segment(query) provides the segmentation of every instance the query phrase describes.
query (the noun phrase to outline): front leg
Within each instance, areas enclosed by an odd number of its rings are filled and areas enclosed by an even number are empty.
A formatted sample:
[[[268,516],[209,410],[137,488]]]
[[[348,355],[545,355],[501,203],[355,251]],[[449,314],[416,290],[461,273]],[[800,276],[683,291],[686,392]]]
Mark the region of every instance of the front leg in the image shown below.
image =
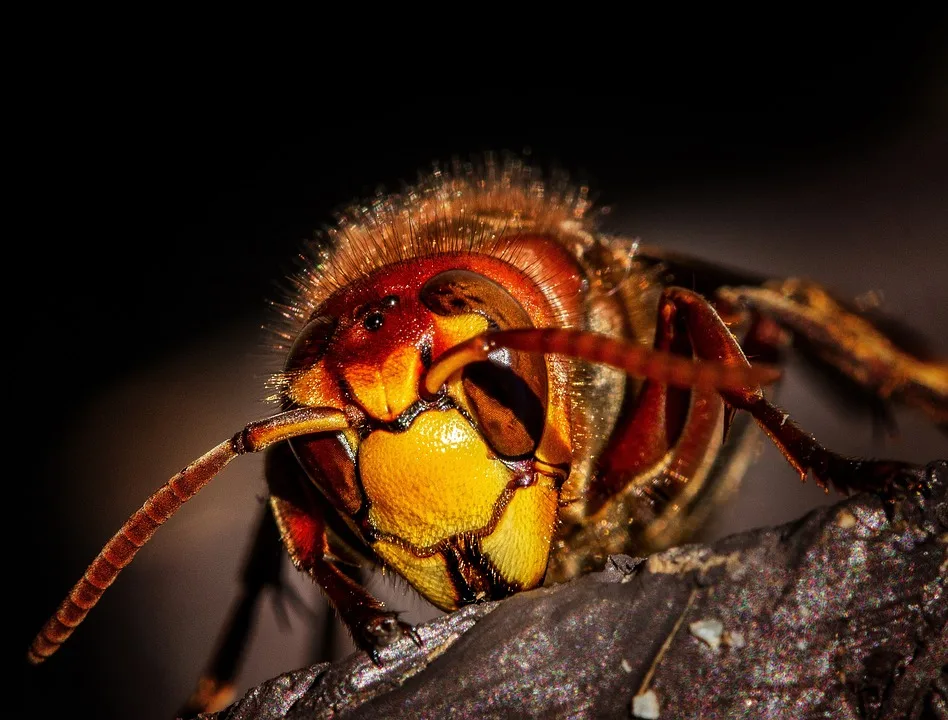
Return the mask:
[[[420,644],[419,638],[412,627],[398,619],[397,613],[386,609],[382,603],[337,566],[338,556],[332,551],[326,513],[328,503],[303,472],[288,446],[282,445],[271,450],[267,465],[267,479],[271,495],[270,502],[284,544],[297,568],[309,574],[321,588],[330,604],[337,612],[359,648],[367,652],[376,664],[381,664],[380,650],[405,634]]]

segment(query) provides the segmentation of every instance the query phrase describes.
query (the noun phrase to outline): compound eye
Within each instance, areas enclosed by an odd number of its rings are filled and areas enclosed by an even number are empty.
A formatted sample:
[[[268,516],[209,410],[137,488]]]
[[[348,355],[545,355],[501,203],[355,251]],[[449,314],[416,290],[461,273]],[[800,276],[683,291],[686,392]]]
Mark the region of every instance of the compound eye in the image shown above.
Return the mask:
[[[295,370],[311,366],[320,360],[325,354],[336,330],[338,324],[336,319],[326,316],[316,316],[307,324],[294,341],[287,358],[285,370]]]
[[[532,385],[539,385],[536,377],[529,378],[519,374],[520,372],[541,373],[544,380],[546,370],[543,357],[538,355],[530,361],[518,360],[517,369],[505,364],[503,360],[474,363],[463,370],[463,389],[477,418],[479,428],[495,451],[502,456],[509,458],[529,457],[533,455],[541,439],[545,422],[545,393],[542,400]]]
[[[484,437],[499,455],[510,458],[529,457],[535,452],[544,430],[547,398],[547,371],[544,356],[536,353],[522,353],[503,350],[492,355],[489,361],[470,364],[462,372],[464,393]],[[420,297],[423,303],[437,315],[452,316],[474,313],[487,318],[490,329],[533,328],[531,319],[519,302],[501,286],[485,276],[466,270],[452,270],[435,275],[423,286]]]
[[[530,317],[517,300],[501,286],[483,275],[468,270],[449,270],[436,275],[426,282],[419,295],[423,303],[436,314],[444,316],[454,316],[471,313],[477,313],[487,318],[493,329],[529,328],[534,326]]]

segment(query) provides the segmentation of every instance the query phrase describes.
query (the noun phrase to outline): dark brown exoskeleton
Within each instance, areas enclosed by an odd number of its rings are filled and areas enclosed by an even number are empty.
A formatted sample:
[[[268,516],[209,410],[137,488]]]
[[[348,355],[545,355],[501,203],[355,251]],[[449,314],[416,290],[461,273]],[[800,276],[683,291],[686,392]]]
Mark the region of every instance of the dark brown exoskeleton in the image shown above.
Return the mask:
[[[189,710],[221,707],[235,675],[252,608],[264,587],[277,581],[271,552],[278,534],[295,565],[318,583],[360,647],[381,663],[381,649],[401,635],[418,636],[339,565],[362,562],[394,570],[437,607],[447,610],[568,579],[601,567],[611,553],[641,554],[682,541],[701,525],[719,498],[737,484],[750,459],[746,432],[735,425],[739,416],[756,421],[802,478],[843,491],[903,492],[924,489],[924,470],[908,463],[843,457],[819,444],[767,398],[763,389],[778,378],[781,353],[792,343],[805,346],[814,363],[840,374],[867,396],[914,406],[943,428],[948,427],[948,363],[918,358],[901,349],[872,323],[816,286],[797,280],[777,281],[708,265],[599,232],[582,190],[536,181],[529,169],[513,162],[468,173],[437,174],[412,191],[353,210],[306,259],[293,297],[279,307],[286,321],[279,331],[287,362],[274,379],[280,410],[270,418],[251,423],[181,471],[146,501],[109,542],[32,644],[29,658],[38,663],[56,651],[154,531],[237,455],[266,449],[270,507],[233,620]]]

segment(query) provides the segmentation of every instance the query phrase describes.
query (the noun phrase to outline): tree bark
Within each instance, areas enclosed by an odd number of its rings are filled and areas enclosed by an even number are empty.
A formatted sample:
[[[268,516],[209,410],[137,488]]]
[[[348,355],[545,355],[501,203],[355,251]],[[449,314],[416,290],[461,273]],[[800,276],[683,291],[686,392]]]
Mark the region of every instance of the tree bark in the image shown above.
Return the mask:
[[[683,546],[643,559],[614,556],[605,570],[559,586],[521,593],[503,601],[471,606],[419,627],[423,648],[404,638],[383,652],[383,665],[377,668],[364,653],[282,675],[254,689],[229,708],[211,717],[221,720],[295,720],[319,718],[631,718],[948,718],[948,599],[945,588],[948,571],[948,461],[928,465],[931,492],[927,497],[912,495],[887,506],[879,497],[865,493],[813,512],[791,524],[734,535],[713,544]]]

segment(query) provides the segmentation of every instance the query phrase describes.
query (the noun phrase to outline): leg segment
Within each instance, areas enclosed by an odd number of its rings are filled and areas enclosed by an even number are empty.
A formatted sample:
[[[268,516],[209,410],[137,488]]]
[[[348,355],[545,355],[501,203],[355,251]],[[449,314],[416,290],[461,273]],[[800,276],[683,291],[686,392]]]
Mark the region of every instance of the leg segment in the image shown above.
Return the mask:
[[[743,421],[738,435],[722,450],[734,417],[735,408],[723,402],[719,391],[696,387],[687,392],[653,380],[645,381],[627,417],[620,420],[615,434],[600,461],[600,472],[593,486],[592,522],[609,524],[607,503],[619,506],[615,522],[625,522],[625,517],[635,517],[643,529],[635,541],[635,552],[665,548],[692,534],[722,498],[735,489],[750,461],[749,438]],[[715,348],[699,352],[691,335],[701,333],[691,320],[686,300],[700,296],[674,287],[665,290],[659,298],[655,349],[726,366],[749,367],[744,350],[758,360],[774,364],[780,361],[780,349],[786,342],[785,334],[768,318],[755,318],[740,345],[725,328],[726,345],[717,347],[698,337],[699,345]]]
[[[941,429],[948,431],[948,361],[917,358],[917,350],[912,351],[895,342],[891,335],[883,332],[863,314],[846,307],[817,285],[790,278],[784,281],[768,283],[761,287],[741,287],[721,288],[718,295],[726,302],[741,305],[771,318],[794,333],[796,345],[818,363],[838,371],[873,401],[898,401],[925,412]]]
[[[765,399],[760,386],[746,389],[720,391],[726,402],[736,408],[750,413],[804,480],[811,471],[816,481],[823,487],[832,486],[842,492],[863,490],[888,491],[896,485],[918,486],[925,482],[924,470],[908,463],[880,460],[866,460],[843,457],[825,448],[790,420],[789,415]],[[696,354],[700,357],[738,363],[743,360],[743,354],[737,341],[708,302],[701,296],[680,288],[672,288],[669,292],[685,318]]]
[[[750,460],[743,426],[738,438],[732,439],[725,458],[721,448],[733,415],[714,388],[675,388],[659,380],[646,379],[637,394],[630,398],[602,455],[586,496],[586,510],[572,525],[562,527],[546,578],[555,583],[600,567],[606,554],[625,553],[643,554],[668,547],[691,535],[722,498],[735,488]],[[674,292],[665,290],[659,299],[654,348],[657,353],[670,353],[689,363],[694,355],[687,325],[678,309]]]
[[[267,475],[271,496],[271,504],[283,542],[297,568],[309,574],[320,587],[350,632],[357,646],[369,653],[375,663],[380,663],[379,650],[405,634],[420,644],[417,634],[411,626],[399,620],[396,612],[390,611],[364,588],[336,566],[342,554],[352,555],[348,547],[344,553],[334,551],[335,529],[332,525],[331,508],[303,472],[288,446],[279,446],[268,455]],[[338,531],[345,532],[344,525]]]
[[[213,712],[223,708],[231,701],[235,679],[239,670],[263,592],[268,588],[279,590],[281,586],[280,573],[283,557],[283,550],[273,515],[269,507],[265,507],[261,516],[251,550],[244,568],[241,579],[242,590],[232,610],[214,654],[194,692],[179,712],[181,718],[192,718],[202,712]]]
[[[810,471],[822,487],[834,486],[842,492],[861,490],[887,491],[897,486],[913,488],[923,486],[926,481],[924,470],[910,463],[845,458],[826,449],[789,419],[789,415],[766,400],[760,386],[777,378],[778,372],[766,366],[751,366],[736,339],[707,300],[697,293],[681,288],[667,288],[666,298],[673,302],[687,329],[696,360],[627,343],[608,337],[574,331],[555,329],[508,330],[484,334],[455,347],[431,366],[424,380],[426,392],[435,394],[441,383],[466,364],[484,359],[492,352],[503,347],[519,351],[560,354],[618,367],[630,374],[677,387],[717,390],[728,404],[751,414],[804,480]]]
[[[822,376],[829,391],[841,397],[847,407],[862,408],[871,412],[877,427],[894,434],[894,423],[888,405],[892,400],[921,410],[942,430],[948,434],[948,361],[932,358],[927,343],[908,328],[874,311],[841,302],[818,285],[797,279],[773,280],[765,276],[670,252],[665,249],[640,245],[635,256],[637,263],[660,273],[665,284],[691,288],[707,298],[713,298],[717,311],[752,309],[757,316],[768,318],[792,333],[795,350]],[[745,345],[748,357],[757,360],[752,350]]]
[[[659,381],[649,379],[645,381],[628,416],[620,421],[599,463],[600,471],[590,490],[589,509],[591,513],[631,485],[638,487],[647,495],[653,495],[657,513],[678,495],[684,485],[691,481],[719,446],[718,436],[723,407],[717,392],[713,390],[676,388]],[[690,358],[693,353],[686,334],[680,326],[678,310],[666,291],[660,298],[654,349]]]

